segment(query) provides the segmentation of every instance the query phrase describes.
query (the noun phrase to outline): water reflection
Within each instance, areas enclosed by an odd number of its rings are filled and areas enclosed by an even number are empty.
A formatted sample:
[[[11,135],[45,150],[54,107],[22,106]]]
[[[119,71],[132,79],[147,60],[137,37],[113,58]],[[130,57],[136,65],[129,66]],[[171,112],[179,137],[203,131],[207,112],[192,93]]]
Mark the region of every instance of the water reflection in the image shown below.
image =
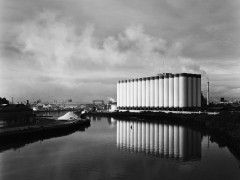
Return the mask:
[[[101,117],[97,116],[91,116],[91,120],[96,121],[101,121]]]
[[[201,136],[200,132],[191,129],[186,127],[176,125],[164,124],[149,122],[131,121],[117,120],[117,146],[120,150],[124,150],[134,152],[142,152],[147,154],[151,154],[168,158],[172,158],[178,160],[199,160],[201,157]]]
[[[117,122],[115,118],[111,117],[109,117],[107,118],[108,122],[110,128],[114,128],[115,127]]]

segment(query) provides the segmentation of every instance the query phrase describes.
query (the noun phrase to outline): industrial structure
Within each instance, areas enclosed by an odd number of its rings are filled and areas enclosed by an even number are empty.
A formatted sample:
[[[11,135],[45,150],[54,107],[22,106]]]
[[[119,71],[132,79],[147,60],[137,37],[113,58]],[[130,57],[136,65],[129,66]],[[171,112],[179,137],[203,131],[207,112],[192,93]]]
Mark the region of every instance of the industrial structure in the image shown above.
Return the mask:
[[[164,73],[156,76],[148,77],[126,80],[118,81],[117,86],[117,106],[119,110],[191,110],[201,107],[201,75],[199,74],[179,73],[181,74]]]

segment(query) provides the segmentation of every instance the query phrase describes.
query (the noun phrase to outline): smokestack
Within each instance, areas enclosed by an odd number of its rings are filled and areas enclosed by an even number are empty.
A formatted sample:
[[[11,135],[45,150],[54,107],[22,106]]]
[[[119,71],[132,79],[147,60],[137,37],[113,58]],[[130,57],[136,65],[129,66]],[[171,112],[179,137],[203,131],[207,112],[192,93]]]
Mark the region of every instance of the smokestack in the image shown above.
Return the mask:
[[[207,82],[207,106],[209,106],[209,82]]]

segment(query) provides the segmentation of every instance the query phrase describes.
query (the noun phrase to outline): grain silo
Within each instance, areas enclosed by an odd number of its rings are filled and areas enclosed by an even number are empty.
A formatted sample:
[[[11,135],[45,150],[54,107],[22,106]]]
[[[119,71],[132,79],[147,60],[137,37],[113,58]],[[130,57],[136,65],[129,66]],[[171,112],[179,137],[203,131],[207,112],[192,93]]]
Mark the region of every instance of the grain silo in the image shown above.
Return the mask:
[[[142,78],[139,78],[138,81],[138,88],[137,86],[138,91],[136,92],[138,92],[138,96],[137,107],[140,108],[142,107]]]
[[[136,108],[137,108],[137,104],[138,106],[137,101],[137,97],[138,99],[137,92],[138,94],[137,89],[138,83],[138,79],[134,79],[134,102],[133,107]]]
[[[174,109],[178,109],[179,107],[179,74],[174,74]]]
[[[120,107],[120,81],[118,81],[117,86],[117,107]]]
[[[162,109],[164,106],[164,77],[161,73],[161,75],[159,75],[159,107]]]
[[[187,93],[188,97],[187,95],[187,102],[188,100],[187,106],[188,108],[192,108],[193,102],[193,96],[192,98],[193,94],[193,82],[192,84],[193,80],[193,75],[192,74],[188,74],[187,81],[188,79],[187,86],[188,86],[187,90],[188,94]]]
[[[174,75],[173,74],[169,74],[169,107],[171,110],[174,106]]]
[[[121,83],[120,88],[121,86],[120,91],[121,89],[120,93],[121,97],[120,96],[121,108],[123,108],[124,102],[124,81],[121,81]]]
[[[201,107],[201,75],[197,75],[197,107]]]
[[[193,101],[192,106],[193,108],[197,106],[197,75],[193,75],[192,79],[193,77],[192,84],[192,92],[193,90],[192,95],[192,99]]]
[[[157,76],[138,78],[130,80],[123,80],[117,82],[117,105],[118,109],[123,110],[129,109],[130,110],[185,110],[194,110],[201,107],[201,75],[197,74],[189,74],[185,73],[177,74],[166,73],[164,74],[160,74]]]
[[[126,107],[129,108],[130,106],[130,86],[131,80],[128,80],[127,83],[127,93],[126,97],[127,95]]]
[[[156,76],[154,82],[154,108],[157,109],[159,108],[159,76]]]
[[[150,106],[150,77],[147,77],[146,80],[146,108],[149,108]]]
[[[127,106],[127,81],[129,80],[125,80],[124,85],[124,107],[126,110]]]
[[[179,76],[179,108],[184,109],[186,109],[187,105],[187,74],[185,73],[181,73]]]
[[[133,107],[134,102],[133,104],[134,101],[134,81],[132,80],[130,80],[130,107],[132,110]]]
[[[150,77],[150,108],[153,109],[154,105],[154,81],[155,77]]]
[[[165,109],[169,108],[169,74],[165,74],[164,77],[164,107]]]
[[[146,78],[142,78],[142,108],[145,108],[146,106]]]

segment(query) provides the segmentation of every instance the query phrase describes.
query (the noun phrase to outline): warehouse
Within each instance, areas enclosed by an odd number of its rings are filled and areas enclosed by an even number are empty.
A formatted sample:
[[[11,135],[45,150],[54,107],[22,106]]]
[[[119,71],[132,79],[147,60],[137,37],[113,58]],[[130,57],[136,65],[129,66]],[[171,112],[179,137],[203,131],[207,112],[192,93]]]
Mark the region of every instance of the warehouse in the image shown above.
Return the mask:
[[[118,81],[117,86],[117,108],[120,110],[193,110],[201,107],[201,75],[199,74],[179,73],[181,74],[164,73],[156,76],[148,77],[126,80]]]

